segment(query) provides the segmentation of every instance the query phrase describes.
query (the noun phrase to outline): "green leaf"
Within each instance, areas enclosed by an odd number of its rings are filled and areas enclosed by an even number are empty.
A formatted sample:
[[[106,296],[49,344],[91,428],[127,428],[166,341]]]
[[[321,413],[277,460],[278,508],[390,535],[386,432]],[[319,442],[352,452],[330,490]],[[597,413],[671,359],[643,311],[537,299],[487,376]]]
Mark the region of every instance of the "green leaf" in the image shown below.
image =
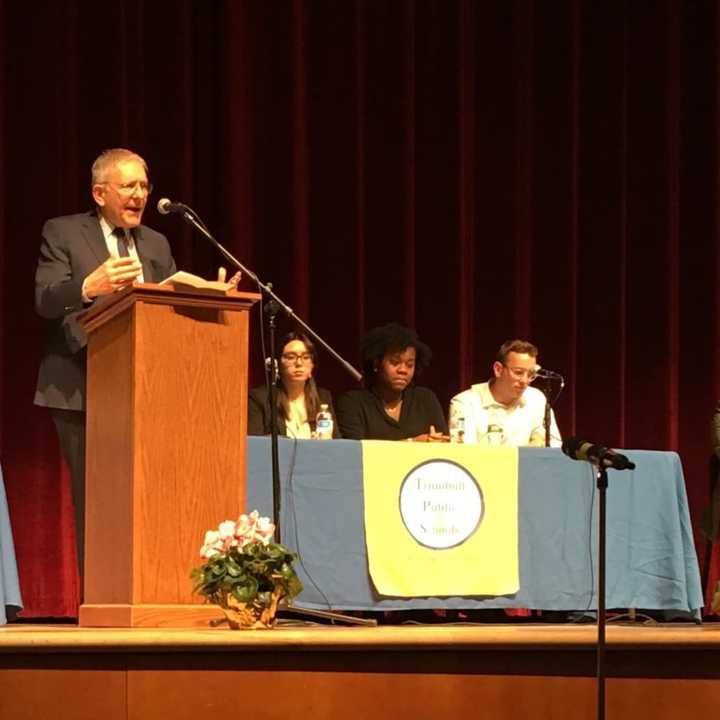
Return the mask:
[[[293,572],[293,576],[289,579],[287,589],[287,593],[291,598],[296,596],[300,594],[303,589],[303,585],[297,576]]]
[[[233,577],[238,577],[242,575],[243,571],[242,567],[232,560],[228,560],[226,564],[226,570],[229,575]]]
[[[292,565],[298,556],[277,542],[265,546],[259,543],[252,543],[241,550],[236,547],[215,556],[191,571],[190,576],[193,582],[193,591],[215,602],[220,602],[222,593],[231,593],[241,603],[259,602],[265,605],[269,604],[274,587],[279,586],[288,595],[292,597],[302,591],[302,584],[299,580]]]
[[[233,596],[240,602],[249,603],[253,601],[257,595],[258,587],[257,583],[253,578],[249,578],[247,583],[240,585],[235,585],[232,590]]]

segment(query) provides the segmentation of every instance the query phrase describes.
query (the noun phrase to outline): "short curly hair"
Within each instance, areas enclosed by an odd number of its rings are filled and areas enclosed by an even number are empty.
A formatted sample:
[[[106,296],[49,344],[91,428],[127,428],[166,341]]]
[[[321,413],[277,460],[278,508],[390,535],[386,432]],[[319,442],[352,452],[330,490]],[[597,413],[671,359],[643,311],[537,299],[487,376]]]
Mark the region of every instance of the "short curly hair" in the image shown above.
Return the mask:
[[[409,346],[416,349],[416,376],[429,366],[432,356],[432,352],[428,346],[420,340],[416,331],[396,322],[392,322],[372,329],[364,337],[361,342],[361,362],[363,370],[363,378],[366,385],[372,384],[375,372],[386,355],[405,351]]]

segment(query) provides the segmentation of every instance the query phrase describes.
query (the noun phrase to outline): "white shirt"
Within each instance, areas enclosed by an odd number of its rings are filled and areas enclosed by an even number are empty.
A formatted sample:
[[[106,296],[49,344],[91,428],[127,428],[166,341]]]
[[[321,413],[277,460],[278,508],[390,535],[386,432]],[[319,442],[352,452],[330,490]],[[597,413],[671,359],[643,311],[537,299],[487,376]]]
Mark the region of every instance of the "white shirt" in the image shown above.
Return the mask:
[[[289,405],[289,409],[290,417],[285,421],[286,429],[286,436],[299,439],[309,439],[313,436],[307,416],[305,400],[304,394],[294,400],[290,400]]]
[[[115,257],[119,257],[118,246],[118,240],[117,236],[113,234],[115,229],[105,218],[102,214],[100,214],[99,221],[100,226],[109,255]],[[127,246],[129,256],[141,263],[134,240],[133,234],[126,230]],[[81,290],[83,303],[87,303],[91,302],[86,293],[85,288],[85,284],[88,278],[85,278]],[[144,277],[141,264],[141,271],[135,282],[144,283]]]
[[[456,413],[464,417],[465,425],[464,442],[470,444],[483,444],[487,442],[486,435],[490,425],[496,425],[502,428],[503,444],[510,446],[528,446],[532,444],[543,445],[545,434],[543,425],[546,397],[538,388],[528,387],[518,401],[509,407],[498,402],[491,393],[489,382],[473,385],[470,389],[460,393],[453,397],[450,404],[450,419]],[[553,413],[551,411],[551,447],[560,447],[562,442],[561,436]]]
[[[118,246],[118,238],[114,235],[115,227],[111,226],[104,216],[100,215],[99,223],[102,231],[109,254],[114,257],[119,257]],[[125,230],[129,256],[141,263],[137,250],[133,234]],[[141,271],[136,281],[140,283],[144,282],[144,277],[141,267]]]

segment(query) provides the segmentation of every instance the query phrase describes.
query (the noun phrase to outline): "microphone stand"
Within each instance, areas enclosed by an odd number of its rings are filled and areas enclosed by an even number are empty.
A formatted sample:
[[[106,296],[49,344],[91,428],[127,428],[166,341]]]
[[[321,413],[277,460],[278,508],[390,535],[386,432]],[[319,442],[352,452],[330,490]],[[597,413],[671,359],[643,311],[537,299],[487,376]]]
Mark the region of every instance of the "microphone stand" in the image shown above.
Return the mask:
[[[551,386],[551,382],[550,378],[546,378],[541,389],[545,396],[543,424],[544,430],[544,447],[550,447],[551,443],[551,404],[550,400]]]
[[[601,460],[596,469],[596,475],[599,497],[598,520],[598,595],[597,610],[598,614],[597,623],[596,672],[597,696],[597,720],[605,720],[605,662],[606,640],[606,498],[608,484],[607,471]]]
[[[280,515],[280,485],[279,480],[280,476],[277,419],[277,383],[279,375],[275,351],[276,318],[279,308],[276,302],[271,300],[264,304],[264,311],[268,318],[269,338],[269,368],[266,364],[266,380],[269,376],[268,389],[269,393],[271,428],[271,462],[273,486],[273,517],[275,522],[276,538],[279,543],[282,539],[279,521]]]
[[[277,390],[278,370],[275,358],[275,344],[276,316],[281,309],[299,326],[331,355],[359,382],[363,377],[352,365],[345,360],[311,328],[295,314],[293,310],[276,295],[272,288],[272,283],[262,283],[255,273],[246,267],[215,239],[205,225],[190,208],[183,206],[181,212],[183,219],[194,227],[211,242],[228,262],[253,280],[263,295],[264,310],[268,317],[270,355],[269,382],[269,391],[271,426],[271,456],[273,507],[273,519],[276,531],[276,539],[280,543],[282,538],[280,525],[281,497],[277,419]],[[284,600],[283,604],[285,609],[297,615],[342,622],[354,625],[377,626],[377,620],[354,617],[330,611],[294,607],[290,601]]]
[[[273,301],[307,334],[320,345],[359,383],[362,379],[362,375],[357,369],[338,354],[331,346],[300,318],[293,311],[280,297],[275,294],[270,283],[266,284],[261,281],[255,273],[245,266],[236,258],[218,241],[212,235],[202,222],[188,207],[181,212],[182,217],[212,243],[228,262],[250,278],[258,287],[263,295],[267,298],[266,302]]]
[[[545,396],[545,408],[543,414],[543,429],[545,432],[545,447],[550,447],[550,441],[552,437],[550,430],[552,426],[552,406],[554,401],[558,399],[562,390],[565,385],[563,378],[559,375],[554,378],[547,375],[542,377],[544,381],[539,389]],[[560,380],[560,388],[551,402],[550,395],[552,391],[552,383],[553,379]]]
[[[543,418],[544,440],[544,447],[551,447],[551,412],[553,403],[558,399],[564,387],[565,383],[564,378],[560,375],[556,373],[549,373],[536,376],[545,381],[539,389],[544,393],[545,397],[544,414]],[[559,380],[559,389],[551,401],[552,380]]]
[[[606,557],[607,535],[607,498],[608,478],[607,469],[611,467],[617,470],[635,470],[635,464],[622,456],[624,463],[613,463],[613,451],[605,447],[593,446],[589,450],[596,450],[592,454],[588,451],[578,452],[583,444],[574,439],[567,445],[563,443],[563,450],[571,459],[589,461],[594,467],[599,498],[597,542],[598,548],[597,613],[596,677],[597,693],[597,720],[604,720],[606,699],[605,695],[606,677],[605,661],[606,653]]]

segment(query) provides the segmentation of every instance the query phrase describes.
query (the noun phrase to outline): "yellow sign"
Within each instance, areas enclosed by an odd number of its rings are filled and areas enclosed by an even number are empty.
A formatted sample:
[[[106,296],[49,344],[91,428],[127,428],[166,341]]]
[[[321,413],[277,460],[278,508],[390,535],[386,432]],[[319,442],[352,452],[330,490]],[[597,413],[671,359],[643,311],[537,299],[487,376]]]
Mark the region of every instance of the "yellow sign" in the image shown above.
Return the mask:
[[[482,448],[470,445],[418,444],[378,441],[363,441],[364,511],[370,574],[377,591],[383,595],[403,597],[503,595],[516,593],[519,588],[518,531],[518,448]]]

